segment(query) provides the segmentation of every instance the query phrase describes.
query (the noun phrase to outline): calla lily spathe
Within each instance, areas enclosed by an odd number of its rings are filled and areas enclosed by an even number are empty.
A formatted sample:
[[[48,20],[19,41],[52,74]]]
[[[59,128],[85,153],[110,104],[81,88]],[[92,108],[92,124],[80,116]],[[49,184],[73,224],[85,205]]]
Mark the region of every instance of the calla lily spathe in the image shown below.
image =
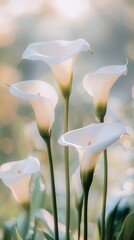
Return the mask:
[[[88,184],[91,184],[94,170],[95,168],[96,163],[101,153],[108,147],[113,143],[119,139],[122,135],[126,133],[125,127],[121,124],[117,123],[95,123],[97,124],[92,124],[86,127],[74,130],[64,134],[59,140],[59,143],[64,146],[73,146],[77,150],[79,157],[80,166],[81,178],[83,187],[84,187]]]
[[[57,80],[60,90],[64,97],[70,94],[72,85],[72,72],[74,57],[80,53],[81,52],[90,51],[91,53],[91,49],[88,43],[83,39],[78,39],[73,41],[53,40],[55,41],[41,42],[33,43],[29,45],[28,46],[24,52],[22,56],[22,61],[23,59],[34,60],[41,60],[43,61],[50,66]]]
[[[29,203],[30,199],[29,194],[29,182],[32,174],[36,173],[40,171],[40,163],[38,159],[34,157],[30,156],[27,159],[11,162],[6,163],[0,166],[0,178],[4,183],[4,184],[10,188],[15,199],[19,202],[24,205]]]
[[[97,116],[100,121],[102,121],[105,115],[107,106],[107,103],[109,92],[112,87],[119,77],[123,75],[127,75],[127,68],[128,60],[127,63],[124,65],[120,65],[106,66],[101,68],[94,72],[86,74],[83,80],[83,84],[85,89],[93,98],[94,105],[96,113]]]
[[[10,91],[13,95],[17,97],[25,100],[29,100],[33,108],[38,126],[40,133],[44,134],[45,135],[50,134],[50,131],[52,127],[52,125],[54,121],[54,110],[58,101],[58,96],[56,90],[49,84],[45,82],[38,80],[26,80],[28,81],[24,81],[11,85],[10,87]]]

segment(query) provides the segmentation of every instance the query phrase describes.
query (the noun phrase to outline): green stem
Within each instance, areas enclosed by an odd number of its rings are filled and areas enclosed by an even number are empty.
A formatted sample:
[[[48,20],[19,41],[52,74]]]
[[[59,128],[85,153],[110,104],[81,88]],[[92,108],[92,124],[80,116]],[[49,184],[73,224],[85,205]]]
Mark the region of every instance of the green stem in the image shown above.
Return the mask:
[[[70,182],[69,165],[69,149],[66,145],[64,148],[65,167],[65,171],[66,185],[66,240],[69,240],[70,238],[69,234],[70,222]],[[65,134],[68,130],[68,122],[69,106],[69,97],[68,97],[64,99],[64,132]]]
[[[107,189],[108,175],[108,171],[107,156],[107,150],[104,150],[104,186],[103,195],[103,199],[102,214],[102,219],[101,234],[101,240],[105,240],[105,221],[106,207],[107,193]]]
[[[84,191],[84,236],[83,240],[87,240],[88,238],[88,191]]]
[[[107,155],[107,150],[104,150],[104,177],[103,192],[103,197],[102,212],[102,218],[101,233],[101,240],[105,240],[105,223],[106,207],[107,193],[108,177],[108,170]],[[101,120],[101,123],[104,123],[104,115]]]
[[[81,220],[82,212],[83,200],[82,200],[80,205],[77,210],[78,218],[78,240],[80,240],[81,228]]]
[[[69,111],[69,98],[70,97],[64,99],[64,132],[65,134],[68,130],[68,125]]]
[[[57,207],[56,198],[55,184],[54,175],[53,164],[52,157],[51,146],[50,141],[50,137],[49,135],[46,139],[45,137],[45,140],[47,148],[49,160],[50,173],[51,181],[51,188],[52,194],[53,208],[54,224],[54,228],[55,240],[59,240],[58,225]]]

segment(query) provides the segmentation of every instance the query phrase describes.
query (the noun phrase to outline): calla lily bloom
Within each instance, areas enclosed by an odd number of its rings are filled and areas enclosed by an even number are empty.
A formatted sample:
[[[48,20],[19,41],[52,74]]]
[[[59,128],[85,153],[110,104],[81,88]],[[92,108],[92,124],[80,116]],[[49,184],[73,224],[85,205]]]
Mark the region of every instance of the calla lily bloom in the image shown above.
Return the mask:
[[[40,164],[38,159],[34,157],[30,156],[27,159],[11,162],[6,163],[0,166],[0,178],[4,183],[4,184],[10,188],[15,199],[23,205],[27,205],[28,204],[30,200],[29,193],[29,182],[32,174],[36,173],[40,171]]]
[[[38,80],[26,80],[28,81],[24,81],[11,85],[10,87],[10,91],[13,95],[17,97],[25,100],[29,100],[33,108],[38,126],[40,133],[44,135],[45,136],[50,135],[50,131],[52,127],[52,125],[54,121],[54,110],[58,101],[58,96],[56,90],[49,84],[45,82]]]
[[[72,70],[74,58],[77,55],[81,52],[90,51],[91,53],[91,49],[88,43],[83,39],[78,39],[73,41],[53,40],[55,41],[41,42],[33,43],[29,45],[28,46],[24,52],[22,56],[22,61],[23,59],[34,60],[41,60],[43,61],[50,66],[57,80],[60,90],[64,97],[65,97],[70,94],[72,85]]]
[[[83,80],[83,84],[86,91],[93,97],[94,105],[97,117],[102,122],[105,115],[107,106],[107,103],[109,92],[112,87],[119,77],[123,75],[127,75],[127,68],[128,60],[127,63],[124,65],[119,65],[107,66],[103,67],[92,73],[88,73],[87,76],[86,74]]]
[[[97,124],[92,124],[86,127],[67,132],[59,139],[59,143],[64,146],[74,146],[77,151],[79,156],[80,168],[82,184],[83,188],[85,189],[89,188],[92,181],[93,174],[95,167],[97,161],[100,155],[106,148],[119,139],[122,135],[126,133],[125,127],[121,124],[117,123],[99,123]]]
[[[83,190],[81,182],[80,173],[80,168],[78,167],[74,174],[72,176],[72,186],[74,194],[75,200],[75,204],[76,208],[79,208],[82,202],[83,198]]]

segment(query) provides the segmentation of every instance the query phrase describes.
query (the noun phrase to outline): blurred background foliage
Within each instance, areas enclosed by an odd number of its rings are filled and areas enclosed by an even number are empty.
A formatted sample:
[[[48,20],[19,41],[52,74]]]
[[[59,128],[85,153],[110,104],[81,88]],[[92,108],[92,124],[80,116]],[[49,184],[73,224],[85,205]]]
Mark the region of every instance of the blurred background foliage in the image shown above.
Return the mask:
[[[85,91],[82,85],[82,80],[85,74],[106,65],[125,64],[128,58],[128,75],[120,78],[114,86],[110,94],[106,119],[108,121],[117,121],[125,124],[130,136],[123,140],[121,144],[115,144],[108,149],[109,167],[109,183],[108,198],[113,198],[121,194],[134,194],[134,95],[134,0],[63,0],[0,0],[0,164],[10,161],[22,159],[31,154],[37,156],[42,163],[46,184],[46,190],[48,197],[51,201],[49,183],[49,175],[47,157],[45,145],[39,135],[34,119],[34,115],[32,110],[28,103],[22,101],[10,95],[7,85],[13,83],[24,80],[39,79],[47,81],[55,86],[58,91],[56,82],[50,69],[45,63],[41,62],[23,61],[20,66],[21,58],[23,52],[29,43],[59,39],[66,40],[73,40],[79,38],[83,38],[90,43],[93,53],[92,57],[89,53],[83,53],[78,56],[74,68],[74,72],[73,87],[70,104],[70,129],[81,127],[96,122],[92,101]],[[62,147],[58,145],[57,140],[63,132],[63,104],[59,96],[59,102],[56,108],[55,121],[53,126],[52,137],[53,154],[55,169],[57,195],[60,221],[65,222],[64,210],[65,204],[64,163]],[[103,160],[99,159],[96,169],[96,173],[89,197],[89,215],[91,222],[95,223],[101,209],[102,193]],[[20,206],[14,201],[9,190],[0,181],[0,227],[2,227],[3,222],[18,215],[21,210]],[[74,172],[77,166],[78,162],[77,154],[71,148],[70,153],[70,175]],[[47,210],[51,210],[51,206],[49,201],[45,200]],[[72,228],[75,228],[76,221],[73,216],[72,219]],[[72,215],[75,216],[74,203],[72,199]]]

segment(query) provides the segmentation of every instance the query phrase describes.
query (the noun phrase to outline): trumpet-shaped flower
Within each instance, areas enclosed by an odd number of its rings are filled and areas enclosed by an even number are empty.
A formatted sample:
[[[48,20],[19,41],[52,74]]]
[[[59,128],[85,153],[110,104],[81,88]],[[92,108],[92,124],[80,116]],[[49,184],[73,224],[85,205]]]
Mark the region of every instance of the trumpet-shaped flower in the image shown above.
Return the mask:
[[[82,202],[83,198],[83,190],[81,182],[80,173],[80,168],[78,167],[74,174],[72,176],[72,186],[74,194],[75,200],[75,204],[76,208],[79,208]]]
[[[11,162],[6,163],[0,166],[0,178],[4,183],[4,184],[10,188],[15,199],[23,205],[28,204],[30,200],[29,193],[29,182],[32,174],[36,173],[40,171],[40,164],[38,159],[34,157],[30,156],[27,159]]]
[[[59,139],[59,143],[64,146],[73,146],[78,151],[80,166],[81,177],[83,189],[84,188],[88,189],[92,181],[93,174],[97,160],[102,152],[104,150],[113,143],[119,139],[122,135],[126,133],[125,127],[121,124],[117,123],[100,123],[96,124],[92,124],[86,127],[71,131],[66,133]]]
[[[93,98],[96,114],[99,120],[102,121],[105,115],[107,106],[107,103],[109,92],[112,87],[119,77],[123,75],[127,75],[127,63],[124,65],[119,65],[107,66],[103,67],[92,73],[88,73],[87,76],[86,74],[83,80],[83,84],[85,89]]]
[[[27,80],[29,81],[24,81],[14,84],[10,86],[10,91],[13,95],[22,99],[29,100],[33,108],[38,126],[40,133],[44,135],[45,136],[49,135],[50,133],[51,128],[54,121],[54,110],[58,101],[58,96],[56,90],[49,84],[45,82],[37,80]]]
[[[72,85],[72,70],[74,58],[77,54],[81,52],[90,51],[91,53],[91,49],[88,43],[83,39],[78,39],[73,41],[54,40],[56,41],[41,42],[33,43],[28,46],[24,52],[22,56],[22,59],[36,60],[41,60],[48,64],[51,68],[57,80],[60,90],[64,97],[65,97],[70,94]]]

